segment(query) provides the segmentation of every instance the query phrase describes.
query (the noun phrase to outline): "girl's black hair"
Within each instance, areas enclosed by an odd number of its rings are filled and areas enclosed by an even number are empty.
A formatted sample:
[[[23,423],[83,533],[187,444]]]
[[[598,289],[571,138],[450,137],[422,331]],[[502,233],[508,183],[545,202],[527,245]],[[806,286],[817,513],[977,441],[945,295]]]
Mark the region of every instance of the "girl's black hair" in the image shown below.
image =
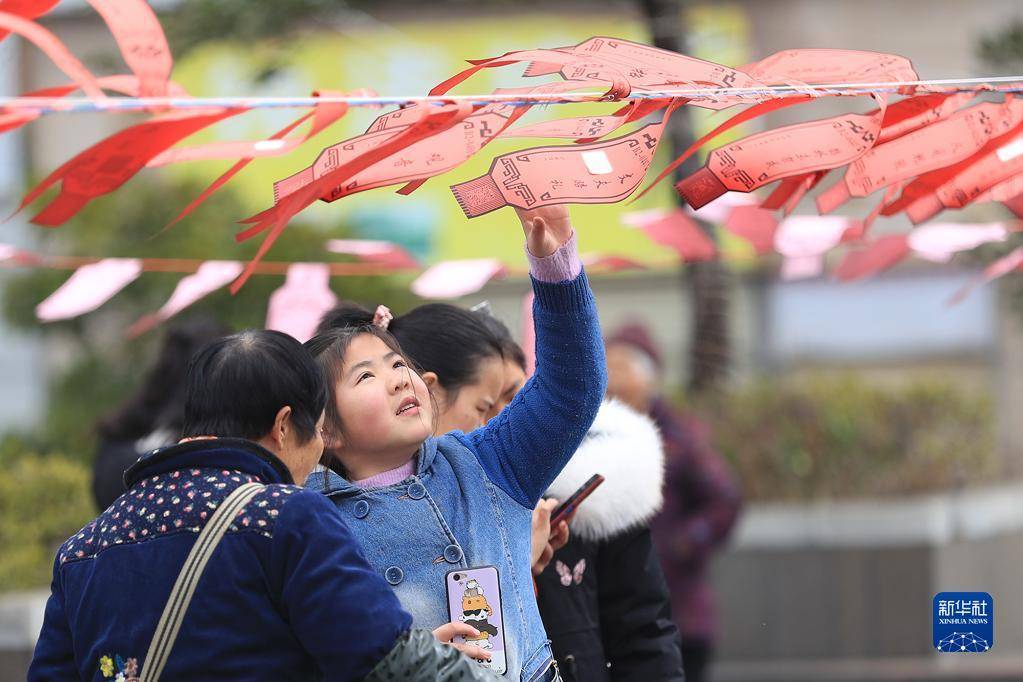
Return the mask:
[[[420,372],[432,372],[452,400],[461,388],[476,380],[481,362],[489,358],[503,358],[502,344],[477,314],[449,304],[432,303],[419,306],[405,314],[393,317],[387,329],[413,366]],[[325,314],[318,327],[319,331],[355,326],[372,326],[373,314],[369,309],[351,302],[344,302]]]
[[[310,353],[294,338],[284,333],[268,330],[249,330],[210,342],[193,357],[188,368],[184,404],[183,438],[210,435],[258,440],[271,431],[277,414],[282,407],[292,407],[291,421],[301,442],[306,442],[315,436],[318,421],[326,406],[329,393],[325,378]]]
[[[97,432],[102,439],[112,441],[134,441],[144,437],[159,429],[166,429],[178,434],[182,426],[186,374],[190,359],[202,346],[229,333],[230,329],[211,318],[197,317],[187,321],[174,323],[169,328],[164,339],[155,364],[146,375],[140,388],[114,412],[102,418],[97,424]]]
[[[318,328],[318,333],[303,345],[313,357],[326,383],[330,405],[325,414],[325,428],[333,443],[326,444],[320,463],[332,469],[342,476],[347,477],[347,473],[333,445],[343,445],[346,430],[337,409],[337,388],[344,371],[344,361],[348,348],[356,337],[365,334],[374,336],[403,358],[410,372],[414,371],[413,366],[392,334],[380,327],[372,324],[373,314],[356,304],[342,303],[327,313]],[[437,417],[437,405],[433,405],[433,416]],[[332,326],[324,326],[329,315]]]
[[[520,345],[514,340],[508,327],[499,319],[485,309],[472,311],[488,330],[499,342],[505,359],[511,360],[517,364],[524,372],[528,372],[525,353]]]

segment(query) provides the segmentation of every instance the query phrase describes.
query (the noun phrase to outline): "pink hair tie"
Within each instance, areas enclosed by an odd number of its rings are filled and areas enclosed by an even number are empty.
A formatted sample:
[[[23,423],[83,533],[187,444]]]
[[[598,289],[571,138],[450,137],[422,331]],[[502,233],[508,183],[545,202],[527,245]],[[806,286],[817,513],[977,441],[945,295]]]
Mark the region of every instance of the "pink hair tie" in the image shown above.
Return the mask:
[[[378,305],[373,317],[372,324],[381,328],[387,330],[391,321],[393,320],[393,316],[389,308],[383,305]]]

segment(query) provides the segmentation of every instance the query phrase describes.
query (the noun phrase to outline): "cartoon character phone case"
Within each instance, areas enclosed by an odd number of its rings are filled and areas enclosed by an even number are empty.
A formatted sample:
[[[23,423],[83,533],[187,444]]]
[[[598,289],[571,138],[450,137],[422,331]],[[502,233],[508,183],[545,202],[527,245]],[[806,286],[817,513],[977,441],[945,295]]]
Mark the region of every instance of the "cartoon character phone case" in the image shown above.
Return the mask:
[[[497,568],[492,565],[474,568],[453,570],[446,574],[446,583],[450,621],[455,622],[464,622],[480,632],[480,637],[473,639],[457,636],[454,641],[480,647],[488,651],[492,657],[490,661],[480,661],[481,664],[502,675],[506,672],[507,666],[500,584]]]

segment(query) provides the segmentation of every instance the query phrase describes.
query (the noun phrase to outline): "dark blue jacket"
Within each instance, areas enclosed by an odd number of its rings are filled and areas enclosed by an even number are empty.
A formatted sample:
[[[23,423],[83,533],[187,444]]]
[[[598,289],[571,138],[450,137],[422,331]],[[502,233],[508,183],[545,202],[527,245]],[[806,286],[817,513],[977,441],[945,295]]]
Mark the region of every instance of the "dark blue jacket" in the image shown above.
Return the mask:
[[[212,556],[188,610],[163,675],[164,679],[213,680],[351,680],[363,678],[412,624],[386,582],[369,565],[334,505],[320,494],[294,485],[289,472],[275,456],[255,443],[238,439],[198,440],[160,450],[136,463],[126,474],[127,492],[102,514],[61,546],[55,562],[51,594],[28,680],[105,680],[136,677],[175,579],[197,535],[219,503],[238,485],[254,480],[268,485],[243,510]]]

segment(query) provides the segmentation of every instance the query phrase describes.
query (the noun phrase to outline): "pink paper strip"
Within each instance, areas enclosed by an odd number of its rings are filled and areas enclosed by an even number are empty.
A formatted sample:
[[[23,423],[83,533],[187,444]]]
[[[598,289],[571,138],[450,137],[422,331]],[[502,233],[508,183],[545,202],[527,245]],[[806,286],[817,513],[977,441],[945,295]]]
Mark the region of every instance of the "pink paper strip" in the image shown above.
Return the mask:
[[[978,196],[975,202],[980,203],[993,201],[1000,202],[1007,202],[1023,194],[1023,172],[1001,182]]]
[[[157,167],[174,163],[197,160],[226,159],[241,159],[247,162],[256,158],[285,155],[297,148],[344,116],[349,109],[346,102],[326,102],[314,105],[313,111],[304,115],[287,127],[284,133],[279,132],[267,139],[255,141],[241,141],[219,142],[189,147],[183,147],[167,150],[148,162],[146,167]],[[287,139],[285,135],[310,117],[314,120],[305,134]],[[341,92],[331,91],[313,92],[316,97],[332,97],[345,95]],[[357,91],[349,94],[359,96],[371,93],[371,91]]]
[[[137,259],[109,258],[88,265],[82,266],[52,294],[35,307],[37,319],[47,322],[73,318],[97,309],[140,275],[142,271],[141,261]]]
[[[270,295],[266,324],[266,328],[287,333],[303,343],[314,335],[317,324],[324,313],[337,304],[337,297],[329,287],[330,271],[328,265],[321,263],[293,263],[288,269],[284,284]]]
[[[1004,242],[1008,237],[1009,231],[1005,223],[995,222],[993,223],[930,223],[914,229],[907,237],[909,247],[920,257],[934,262],[947,263],[959,252],[970,250],[987,243]]]
[[[241,273],[243,266],[240,262],[211,260],[201,264],[195,273],[187,276],[180,280],[171,296],[158,312],[159,317],[164,320],[168,319],[209,294],[227,285]]]
[[[905,235],[889,235],[880,238],[865,248],[847,253],[834,272],[836,278],[845,282],[863,279],[880,273],[892,267],[902,261],[910,252]]]
[[[928,220],[945,209],[960,209],[971,203],[980,196],[997,185],[1023,172],[1023,134],[1006,144],[980,157],[978,161],[962,171],[943,184],[931,195],[927,195],[913,203],[905,210],[915,225]]]
[[[838,216],[790,216],[779,225],[774,235],[774,247],[778,254],[792,258],[798,258],[810,256],[822,256],[842,242],[851,231],[855,231],[859,224],[854,220]]]
[[[48,176],[25,196],[19,209],[23,208],[59,181],[61,185],[60,193],[31,221],[37,224],[54,227],[63,224],[96,197],[114,191],[143,168],[147,161],[182,139],[225,118],[243,113],[245,109],[207,109],[180,112],[158,117],[119,131],[80,153]]]
[[[691,216],[681,208],[668,211],[652,211],[632,214],[624,221],[639,228],[653,241],[671,248],[686,262],[693,262],[711,260],[718,254],[714,244],[700,228]]]
[[[144,0],[87,0],[101,16],[113,35],[128,66],[139,77],[141,97],[161,97],[167,95],[168,81],[173,65],[171,53],[161,25],[155,13]]]
[[[988,265],[980,276],[956,292],[949,300],[949,305],[955,305],[962,301],[977,287],[991,282],[1010,273],[1023,268],[1023,247],[1018,247],[1005,256]]]
[[[914,96],[900,101],[890,106],[886,114],[878,140],[879,145],[949,117],[977,96],[977,93],[937,93]]]
[[[687,206],[686,210],[690,211],[694,216],[711,223],[724,224],[735,209],[741,206],[755,206],[757,202],[756,198],[748,194],[737,192],[728,192],[697,210],[694,210]]]
[[[598,272],[618,272],[628,270],[638,270],[647,269],[647,266],[635,260],[626,257],[606,254],[595,252],[581,254],[580,259],[588,272],[592,274]]]
[[[242,263],[234,261],[206,261],[200,265],[196,272],[181,279],[169,299],[157,312],[145,315],[132,324],[125,333],[130,339],[147,332],[207,295],[227,285],[239,275],[243,268]]]
[[[15,15],[28,19],[34,19],[47,13],[60,1],[58,0],[3,0],[0,4],[0,10]],[[9,31],[0,31],[0,41],[9,35]]]
[[[473,156],[508,123],[513,110],[504,105],[490,105],[470,115],[460,124],[418,142],[352,176],[345,184],[336,186],[321,196],[324,201],[334,201],[348,195],[376,188],[433,177],[453,169]],[[381,125],[371,126],[371,132],[340,142],[323,150],[312,166],[274,184],[275,201],[277,202],[328,173],[341,164],[381,145],[407,129],[407,124],[396,126],[392,125],[396,118],[391,117]],[[410,111],[406,109],[395,113]]]
[[[821,255],[809,255],[807,256],[801,256],[787,257],[783,259],[780,272],[781,279],[785,281],[790,281],[803,279],[807,279],[819,276],[823,273],[824,265],[824,257]]]
[[[255,255],[240,277],[231,286],[232,293],[236,293],[251,275],[259,261],[263,258],[284,230],[290,219],[333,188],[344,187],[348,178],[422,140],[459,124],[474,111],[474,106],[464,102],[436,107],[422,108],[416,121],[377,148],[372,149],[342,164],[282,199],[280,203],[243,221],[253,225],[235,238],[242,239],[264,232],[268,232]]]
[[[738,206],[733,209],[724,224],[726,230],[748,241],[761,256],[773,250],[775,236],[779,222],[773,213],[752,204],[751,206]]]
[[[411,284],[411,289],[418,297],[439,299],[456,298],[478,292],[491,280],[503,274],[507,270],[498,259],[471,259],[440,262],[430,267]]]
[[[414,268],[418,266],[417,260],[404,248],[392,242],[376,240],[332,239],[327,242],[327,249],[334,253],[351,255],[359,257],[363,261],[398,268]]]

